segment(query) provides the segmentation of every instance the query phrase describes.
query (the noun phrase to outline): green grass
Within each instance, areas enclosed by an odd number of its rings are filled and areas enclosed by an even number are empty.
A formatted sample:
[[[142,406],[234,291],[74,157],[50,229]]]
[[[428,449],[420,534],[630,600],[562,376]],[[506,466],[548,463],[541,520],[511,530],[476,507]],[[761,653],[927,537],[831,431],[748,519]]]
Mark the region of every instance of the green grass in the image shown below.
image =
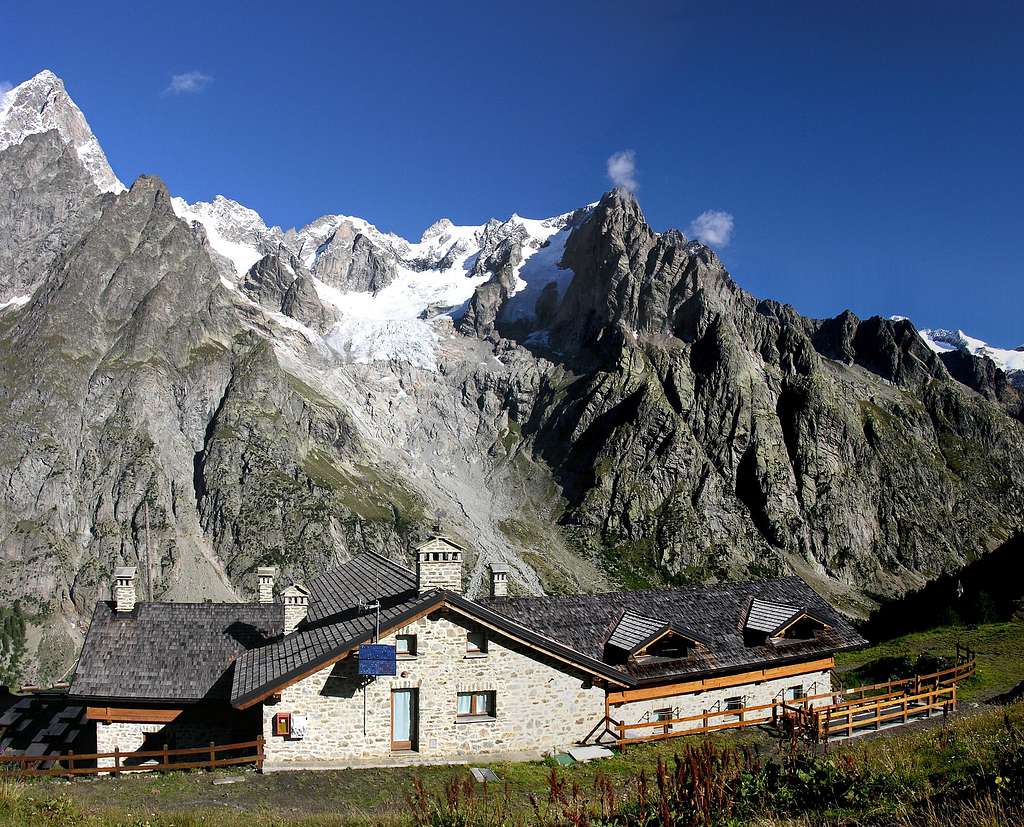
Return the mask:
[[[249,770],[181,772],[68,782],[46,779],[6,786],[17,791],[21,804],[4,814],[4,792],[0,788],[0,827],[62,824],[53,814],[57,809],[73,813],[77,819],[66,823],[102,827],[110,825],[237,825],[320,825],[397,827],[408,824],[406,797],[412,791],[414,777],[421,777],[430,793],[441,796],[449,781],[469,775],[466,765],[284,772],[260,775]],[[619,784],[625,784],[642,769],[651,775],[659,757],[669,759],[680,747],[668,741],[636,746],[609,759],[559,770],[587,790],[591,789],[599,773]],[[524,816],[530,810],[528,795],[547,796],[551,761],[489,763]],[[717,743],[745,744],[772,747],[762,732],[746,731],[710,738]],[[243,779],[238,783],[214,785],[212,780],[229,777]]]
[[[89,827],[176,827],[244,825],[248,827],[369,827],[395,827],[410,824],[406,799],[418,775],[433,798],[443,800],[447,782],[468,777],[466,766],[274,773],[262,776],[249,771],[189,772],[67,782],[47,779],[20,783],[0,782],[0,827],[30,827],[74,825]],[[995,760],[1007,732],[1004,716],[1017,730],[1024,726],[1024,705],[994,708],[923,729],[831,746],[827,766],[855,768],[865,778],[883,778],[886,797],[863,795],[840,802],[823,800],[812,813],[766,814],[770,821],[736,822],[759,824],[904,824],[906,817],[937,801],[969,802],[988,793],[996,777]],[[685,746],[701,743],[698,737],[636,746],[609,759],[557,770],[565,779],[590,797],[599,776],[607,777],[621,794],[627,793],[641,768],[651,779],[659,757],[668,761]],[[551,764],[546,762],[491,764],[504,784],[488,793],[508,801],[512,825],[530,824],[530,793],[546,800]],[[790,747],[759,731],[745,731],[708,737],[717,746],[739,746],[755,750],[763,761],[785,762],[791,758]],[[466,827],[494,824],[477,818],[465,821]],[[239,783],[214,785],[214,779],[239,779]]]
[[[856,652],[839,654],[836,659],[837,668],[847,686],[865,682],[859,678],[871,662],[879,659],[907,655],[913,658],[919,655],[952,656],[957,643],[968,646],[976,652],[978,667],[976,676],[963,684],[958,693],[960,699],[966,701],[985,700],[1008,691],[1024,681],[1024,622],[1013,621],[968,627],[946,627],[908,635],[875,645]]]

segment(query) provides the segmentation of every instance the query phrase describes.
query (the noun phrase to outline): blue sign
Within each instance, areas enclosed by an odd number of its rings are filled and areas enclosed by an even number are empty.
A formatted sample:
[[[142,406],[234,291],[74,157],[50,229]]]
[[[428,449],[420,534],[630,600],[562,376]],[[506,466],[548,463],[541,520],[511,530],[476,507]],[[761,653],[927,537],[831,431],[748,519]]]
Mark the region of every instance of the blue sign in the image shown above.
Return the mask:
[[[396,651],[395,646],[378,644],[364,644],[359,646],[358,655],[358,674],[365,676],[393,676],[397,674]]]

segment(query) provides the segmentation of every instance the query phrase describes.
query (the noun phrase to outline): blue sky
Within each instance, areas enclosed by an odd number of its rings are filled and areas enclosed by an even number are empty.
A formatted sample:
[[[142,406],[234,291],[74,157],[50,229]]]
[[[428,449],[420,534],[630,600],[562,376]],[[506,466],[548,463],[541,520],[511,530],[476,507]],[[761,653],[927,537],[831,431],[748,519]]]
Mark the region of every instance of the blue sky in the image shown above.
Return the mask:
[[[789,302],[808,315],[831,316],[848,307],[862,315],[903,313],[922,326],[957,326],[1000,347],[1023,345],[1024,270],[1020,259],[1024,185],[1024,5],[1005,3],[757,4],[758,12],[730,4],[580,3],[449,4],[341,3],[11,4],[5,12],[0,81],[17,83],[47,66],[63,77],[123,181],[154,172],[190,201],[224,193],[258,210],[270,224],[300,225],[327,211],[361,215],[385,229],[413,238],[441,215],[468,224],[511,214],[545,217],[594,200],[609,187],[605,162],[615,151],[633,151],[639,200],[654,228],[687,227],[703,211],[719,209],[734,216],[734,232],[720,253],[739,283],[757,295]]]

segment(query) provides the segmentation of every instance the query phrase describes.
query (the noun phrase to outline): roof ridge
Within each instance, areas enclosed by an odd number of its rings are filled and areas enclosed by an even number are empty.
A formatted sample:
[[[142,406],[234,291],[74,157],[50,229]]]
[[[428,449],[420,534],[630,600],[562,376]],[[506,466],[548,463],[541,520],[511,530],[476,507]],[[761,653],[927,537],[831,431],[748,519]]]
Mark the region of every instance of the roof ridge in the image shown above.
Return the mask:
[[[739,581],[730,581],[682,586],[653,587],[639,590],[624,590],[570,594],[555,594],[529,595],[501,598],[505,602],[513,602],[535,600],[570,600],[580,598],[609,598],[631,596],[661,595],[674,593],[681,594],[719,589],[779,583],[795,580],[812,589],[797,573],[768,579],[750,579]]]
[[[415,576],[415,570],[409,568],[404,565],[399,563],[372,549],[365,549],[361,554],[375,557],[394,568],[401,571]]]

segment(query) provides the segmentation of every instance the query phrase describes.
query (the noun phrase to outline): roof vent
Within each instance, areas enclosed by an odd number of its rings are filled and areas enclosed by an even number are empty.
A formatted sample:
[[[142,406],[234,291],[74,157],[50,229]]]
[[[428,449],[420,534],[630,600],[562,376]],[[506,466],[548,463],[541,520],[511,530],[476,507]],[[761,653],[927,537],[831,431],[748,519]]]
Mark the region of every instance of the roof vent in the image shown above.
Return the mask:
[[[462,593],[462,573],[464,549],[453,541],[443,536],[434,536],[417,548],[417,572],[418,590],[420,594],[435,589],[444,589],[458,593]]]
[[[309,605],[309,593],[306,588],[299,584],[292,584],[282,592],[282,598],[284,605],[284,634],[288,635],[295,631],[299,625],[303,623],[307,617]]]
[[[116,612],[123,613],[132,612],[136,604],[136,594],[135,585],[137,568],[132,566],[115,567],[113,589],[113,599]]]
[[[491,597],[505,597],[508,593],[508,577],[510,569],[508,565],[503,563],[492,563],[490,566],[491,578]]]
[[[273,589],[274,583],[277,573],[277,568],[272,566],[260,566],[257,570],[258,602],[262,604],[268,604],[273,602]]]

